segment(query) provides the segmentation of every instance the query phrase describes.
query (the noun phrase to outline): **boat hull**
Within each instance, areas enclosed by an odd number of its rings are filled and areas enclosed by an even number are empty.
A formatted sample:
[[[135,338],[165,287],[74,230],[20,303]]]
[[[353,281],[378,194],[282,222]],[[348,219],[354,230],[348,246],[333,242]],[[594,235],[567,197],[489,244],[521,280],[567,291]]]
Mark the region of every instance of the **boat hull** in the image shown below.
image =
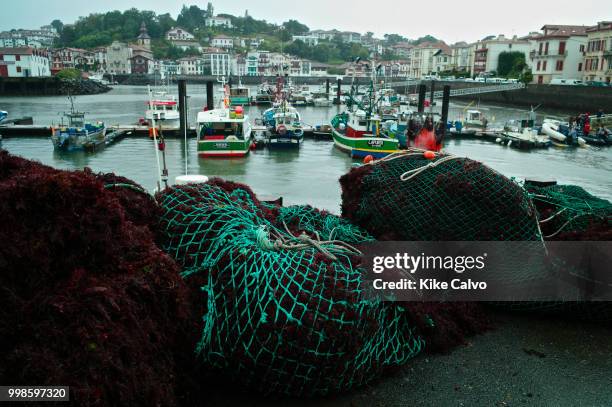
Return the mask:
[[[395,152],[399,151],[399,141],[396,139],[390,139],[378,137],[348,137],[339,132],[334,128],[332,128],[332,136],[336,147],[341,150],[346,152],[352,157],[359,158],[371,155],[375,158],[381,158]]]
[[[249,105],[250,100],[248,96],[241,97],[235,96],[231,96],[230,99],[230,105],[235,106]]]
[[[221,140],[198,140],[198,154],[200,157],[211,158],[221,158],[244,157],[250,152],[250,140],[227,141]]]
[[[100,129],[86,134],[80,133],[71,134],[63,132],[59,129],[56,129],[51,139],[55,149],[61,151],[66,151],[70,152],[77,151],[93,151],[105,145],[105,138],[106,128],[104,127]]]

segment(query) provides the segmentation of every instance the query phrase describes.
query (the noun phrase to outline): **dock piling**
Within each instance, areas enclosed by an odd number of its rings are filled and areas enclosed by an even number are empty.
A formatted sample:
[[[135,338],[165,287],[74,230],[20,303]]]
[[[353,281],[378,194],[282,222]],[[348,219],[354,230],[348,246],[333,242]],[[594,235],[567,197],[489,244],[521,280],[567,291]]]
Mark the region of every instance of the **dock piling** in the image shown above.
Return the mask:
[[[426,85],[422,84],[419,85],[419,90],[418,95],[419,93],[418,102],[418,113],[423,113],[424,111],[424,105],[426,90]]]
[[[179,105],[180,125],[180,133],[184,134],[187,128],[187,99],[186,84],[186,80],[180,79],[178,82]]]
[[[330,88],[330,82],[329,78],[326,78],[326,97],[329,98]]]
[[[430,98],[429,103],[430,101],[430,113],[433,111],[434,99],[435,86],[435,82],[436,81],[432,80],[430,86]]]
[[[444,124],[446,129],[446,124],[448,120],[449,101],[450,99],[450,85],[445,85],[443,88],[443,96],[441,112],[441,119]]]
[[[211,81],[207,81],[206,84],[206,106],[207,110],[211,110],[214,109],[214,105],[213,86],[213,82]]]
[[[336,104],[341,105],[341,88],[342,80],[343,79],[339,78],[337,80],[337,87]]]

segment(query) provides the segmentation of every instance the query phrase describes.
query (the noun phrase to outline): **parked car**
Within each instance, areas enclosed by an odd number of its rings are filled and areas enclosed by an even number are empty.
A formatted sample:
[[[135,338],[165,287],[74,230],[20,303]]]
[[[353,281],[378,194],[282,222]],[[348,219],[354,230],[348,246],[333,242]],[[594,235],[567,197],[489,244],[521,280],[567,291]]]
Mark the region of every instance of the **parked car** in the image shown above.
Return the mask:
[[[584,85],[584,84],[581,80],[573,79],[564,79],[556,78],[551,80],[550,84],[553,85],[572,85],[577,86]]]
[[[612,86],[611,84],[605,82],[597,81],[589,81],[585,82],[586,87],[587,86],[600,87],[608,87]]]

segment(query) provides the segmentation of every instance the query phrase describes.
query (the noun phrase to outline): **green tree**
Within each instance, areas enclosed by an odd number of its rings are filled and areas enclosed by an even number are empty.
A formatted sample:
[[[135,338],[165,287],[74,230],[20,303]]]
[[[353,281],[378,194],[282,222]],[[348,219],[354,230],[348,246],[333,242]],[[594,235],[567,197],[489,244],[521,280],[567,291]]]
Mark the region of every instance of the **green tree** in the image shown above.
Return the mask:
[[[50,24],[51,26],[55,28],[58,34],[61,34],[64,24],[58,19],[54,19]]]
[[[404,42],[408,40],[404,37],[400,35],[396,34],[384,34],[384,37],[387,43],[387,45],[394,45],[400,42]]]
[[[309,27],[303,24],[302,24],[295,20],[292,19],[285,22],[282,25],[287,32],[291,35],[300,35],[309,32]]]
[[[432,43],[438,42],[438,39],[437,38],[430,35],[426,35],[426,36],[421,37],[413,41],[412,43],[416,45],[426,42],[434,42]]]
[[[57,78],[63,80],[76,80],[81,78],[81,72],[79,69],[73,68],[67,68],[59,71],[56,75]]]
[[[526,66],[525,58],[525,54],[523,52],[516,51],[512,52],[504,52],[500,53],[498,58],[498,62],[497,75],[504,77],[509,77],[518,78],[522,73]]]
[[[184,5],[181,10],[177,18],[177,24],[182,27],[188,30],[193,30],[198,27],[202,27],[205,26],[206,11],[201,9],[197,6],[193,5],[189,7]]]

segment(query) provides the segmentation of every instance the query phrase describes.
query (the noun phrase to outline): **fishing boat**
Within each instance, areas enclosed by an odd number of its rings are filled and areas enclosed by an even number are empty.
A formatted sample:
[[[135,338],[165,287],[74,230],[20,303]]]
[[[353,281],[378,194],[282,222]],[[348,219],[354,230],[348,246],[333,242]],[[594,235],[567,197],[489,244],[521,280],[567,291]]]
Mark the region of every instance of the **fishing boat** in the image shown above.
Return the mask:
[[[176,99],[173,95],[169,95],[166,91],[157,91],[153,92],[152,96],[146,103],[147,107],[145,111],[145,121],[150,124],[154,120],[158,126],[161,124],[162,128],[180,128],[180,114],[178,110],[178,104]]]
[[[360,100],[355,97],[358,93],[357,87],[352,84],[350,93],[347,100],[347,110],[333,117],[330,122],[335,146],[339,149],[346,152],[353,158],[362,158],[370,155],[377,159],[392,153],[399,151],[399,141],[384,131],[381,126],[381,116],[376,112],[377,106],[377,95],[374,86],[376,82],[376,69],[372,69],[372,75],[369,88]]]
[[[241,105],[239,106],[249,105],[251,99],[250,94],[250,89],[239,81],[239,84],[230,88],[230,106],[236,106]]]
[[[253,101],[255,105],[272,105],[274,98],[274,92],[267,83],[262,83],[264,84],[260,85],[255,96],[253,97]]]
[[[549,136],[538,134],[538,130],[533,127],[533,122],[529,120],[510,120],[505,123],[503,130],[499,132],[500,142],[509,146],[521,149],[542,148],[550,147],[551,143]]]
[[[197,147],[198,155],[205,158],[216,157],[243,157],[248,154],[252,143],[252,129],[248,119],[248,115],[245,114],[242,106],[231,106],[230,97],[230,90],[228,85],[224,85],[225,95],[219,108],[206,111],[199,112],[197,116],[197,128],[198,136]]]
[[[53,128],[51,139],[55,149],[65,151],[92,151],[105,145],[105,139],[106,127],[104,122],[98,121],[94,123],[86,122],[85,119],[86,113],[77,111],[74,106],[74,97],[68,96],[71,105],[70,112],[64,113],[63,117],[67,118],[68,123],[64,125],[63,120],[60,126]]]
[[[276,108],[273,117],[273,126],[270,127],[267,144],[269,148],[297,148],[303,140],[304,133],[300,116],[296,109],[291,106],[288,102],[284,101],[280,106]]]
[[[313,105],[316,107],[328,107],[332,106],[332,100],[324,93],[322,94],[313,94]]]
[[[329,140],[329,141],[333,140],[332,131],[333,130],[330,124],[320,124],[315,126],[314,127],[312,133],[314,139],[323,140]]]
[[[281,74],[277,78],[274,106],[263,112],[262,117],[262,123],[267,127],[267,146],[272,149],[279,148],[298,148],[303,140],[304,132],[299,111],[288,102],[291,95],[290,91],[284,88],[284,80]]]

